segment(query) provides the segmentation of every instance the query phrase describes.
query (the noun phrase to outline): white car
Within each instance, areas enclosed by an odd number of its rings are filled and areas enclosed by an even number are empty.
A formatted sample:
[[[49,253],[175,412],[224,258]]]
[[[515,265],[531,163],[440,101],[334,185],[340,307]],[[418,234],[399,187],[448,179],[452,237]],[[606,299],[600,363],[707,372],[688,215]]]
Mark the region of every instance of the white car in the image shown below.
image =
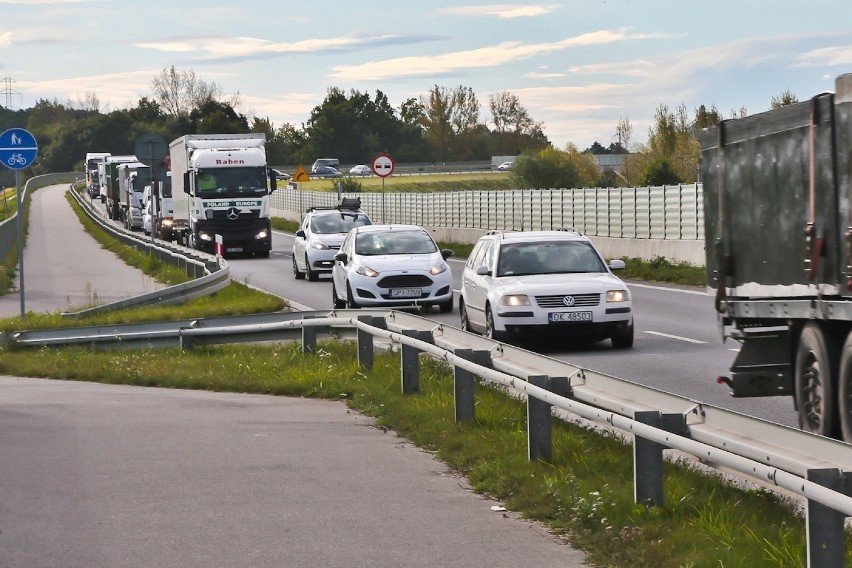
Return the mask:
[[[510,171],[515,163],[512,161],[508,161],[501,163],[497,168],[498,171]]]
[[[307,276],[308,281],[316,281],[321,273],[330,274],[334,260],[334,256],[338,251],[347,234],[353,227],[372,224],[369,216],[360,209],[360,199],[344,198],[337,207],[313,207],[309,209],[296,232],[293,247],[293,270],[295,279],[303,279]]]
[[[348,172],[352,175],[367,176],[372,175],[372,172],[369,166],[361,164],[362,165],[357,165],[351,168]]]
[[[415,225],[372,225],[352,228],[335,259],[332,274],[332,300],[335,309],[381,306],[421,306],[427,308],[437,305],[442,312],[451,312],[453,308],[453,285],[451,269],[445,260],[453,254],[449,249],[439,250],[438,246],[427,230]]]
[[[614,347],[627,348],[633,346],[634,332],[631,295],[627,286],[611,271],[625,268],[624,260],[613,260],[607,265],[602,256],[587,237],[576,231],[551,231],[503,232],[495,231],[480,238],[474,246],[463,271],[459,304],[461,326],[464,330],[478,332],[496,340],[528,340],[545,335],[594,341],[610,339]]]

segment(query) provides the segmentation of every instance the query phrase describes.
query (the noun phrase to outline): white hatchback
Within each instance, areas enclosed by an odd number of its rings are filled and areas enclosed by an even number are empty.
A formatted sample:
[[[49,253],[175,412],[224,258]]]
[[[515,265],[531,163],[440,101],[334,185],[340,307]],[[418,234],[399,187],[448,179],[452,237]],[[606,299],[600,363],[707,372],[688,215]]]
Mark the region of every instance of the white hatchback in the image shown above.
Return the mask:
[[[617,259],[607,264],[589,239],[576,231],[529,231],[525,232],[493,232],[480,238],[469,256],[463,272],[459,305],[461,327],[467,331],[475,331],[497,340],[528,340],[545,335],[594,341],[611,339],[614,348],[632,347],[634,334],[631,294],[627,287],[611,270],[624,268],[624,261]]]
[[[335,258],[332,270],[332,298],[334,309],[380,306],[421,306],[427,308],[438,306],[442,312],[451,312],[453,307],[452,273],[446,259],[454,254],[448,249],[440,250],[431,235],[421,227],[413,225],[371,225],[352,228],[347,236]]]
[[[334,256],[338,251],[348,232],[353,226],[368,225],[372,222],[369,217],[360,207],[360,199],[343,198],[338,206],[330,207],[310,207],[296,232],[292,252],[292,265],[295,278],[316,281],[321,274],[330,274],[334,261]]]

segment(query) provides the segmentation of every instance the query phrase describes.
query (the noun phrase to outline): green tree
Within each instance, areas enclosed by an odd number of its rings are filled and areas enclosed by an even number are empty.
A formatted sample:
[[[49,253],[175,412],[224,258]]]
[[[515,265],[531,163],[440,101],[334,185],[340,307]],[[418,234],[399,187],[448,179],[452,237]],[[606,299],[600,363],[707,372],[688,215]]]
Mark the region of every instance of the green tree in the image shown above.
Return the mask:
[[[655,159],[648,163],[641,177],[641,185],[646,186],[656,186],[677,184],[683,182],[669,160],[661,157]]]
[[[489,98],[489,108],[491,112],[493,148],[493,153],[497,155],[517,155],[529,150],[538,150],[549,144],[542,130],[542,123],[533,120],[526,109],[515,94],[504,91],[493,94]]]
[[[522,153],[515,161],[513,168],[513,174],[520,184],[529,187],[539,189],[562,188],[572,188],[581,186],[581,174],[577,165],[571,158],[568,153],[556,149],[552,147],[548,147],[539,151]]]
[[[188,118],[191,130],[189,133],[202,134],[227,133],[244,133],[249,130],[248,121],[244,115],[240,114],[228,103],[209,99],[197,108],[191,111]]]
[[[787,89],[780,94],[780,95],[772,97],[770,105],[770,109],[776,109],[785,106],[793,104],[799,102],[797,97],[793,94],[791,90]]]

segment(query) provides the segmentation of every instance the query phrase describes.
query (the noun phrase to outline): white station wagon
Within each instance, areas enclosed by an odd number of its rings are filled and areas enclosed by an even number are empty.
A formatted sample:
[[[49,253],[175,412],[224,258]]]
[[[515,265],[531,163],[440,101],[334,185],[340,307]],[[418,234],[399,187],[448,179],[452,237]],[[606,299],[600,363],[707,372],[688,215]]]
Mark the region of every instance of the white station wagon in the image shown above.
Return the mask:
[[[627,348],[633,345],[634,334],[631,295],[626,285],[612,273],[612,269],[624,269],[624,261],[616,258],[608,265],[590,240],[578,231],[491,232],[477,241],[464,268],[459,305],[461,327],[467,331],[475,331],[497,340],[526,340],[545,335],[569,339],[596,341],[610,338],[614,347]]]

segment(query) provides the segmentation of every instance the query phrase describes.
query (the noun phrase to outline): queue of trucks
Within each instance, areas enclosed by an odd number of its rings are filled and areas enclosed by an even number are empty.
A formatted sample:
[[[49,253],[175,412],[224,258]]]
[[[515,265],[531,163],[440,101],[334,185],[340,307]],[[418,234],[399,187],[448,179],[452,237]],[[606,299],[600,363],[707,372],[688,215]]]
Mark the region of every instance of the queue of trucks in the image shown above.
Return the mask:
[[[145,164],[132,155],[114,156],[106,152],[86,154],[87,191],[92,198],[100,197],[109,218],[121,222],[127,229],[137,230],[205,252],[248,253],[268,258],[271,248],[271,232],[269,194],[276,189],[277,177],[267,164],[264,133],[187,135],[170,142],[168,153],[160,164]]]

